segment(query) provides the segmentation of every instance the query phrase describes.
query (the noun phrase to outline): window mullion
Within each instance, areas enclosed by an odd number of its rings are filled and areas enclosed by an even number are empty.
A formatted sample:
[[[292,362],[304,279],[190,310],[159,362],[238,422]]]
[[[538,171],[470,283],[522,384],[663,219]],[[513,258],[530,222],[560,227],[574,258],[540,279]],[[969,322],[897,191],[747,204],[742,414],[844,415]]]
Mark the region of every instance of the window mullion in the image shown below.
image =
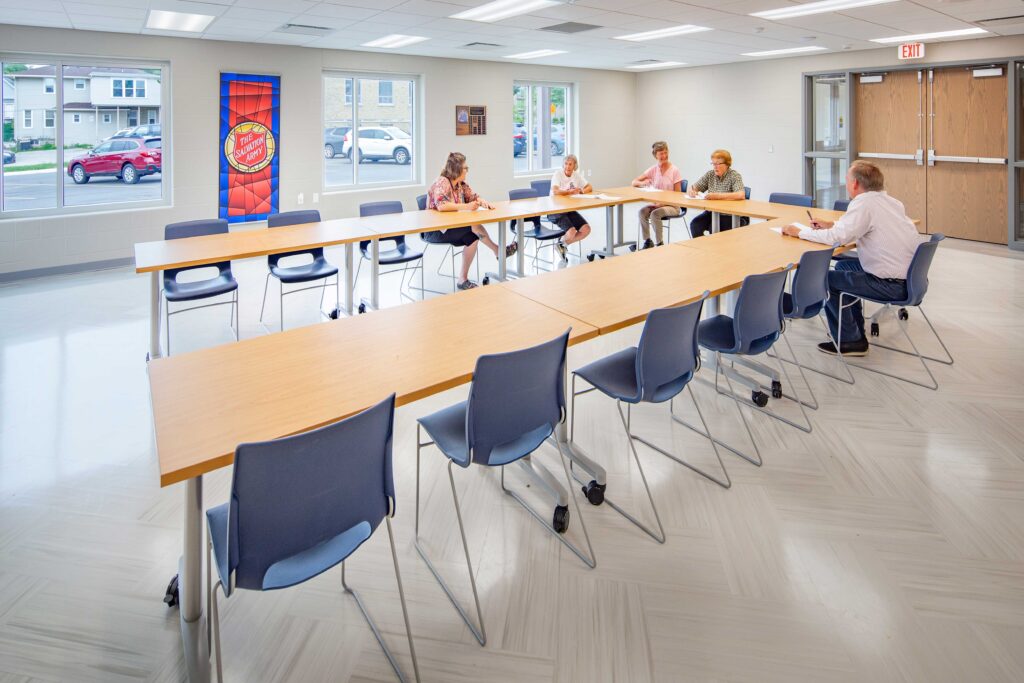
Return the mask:
[[[359,129],[360,125],[359,116],[359,105],[361,90],[361,79],[352,77],[352,101],[353,123],[352,127],[353,139],[353,143],[350,149],[349,157],[353,168],[353,186],[358,188],[359,182],[359,169],[361,162],[361,155],[359,151]]]
[[[55,208],[64,210],[64,175],[63,171],[64,165],[64,148],[63,139],[64,135],[63,116],[64,103],[63,90],[63,75],[64,64],[62,60],[56,60],[55,67],[55,94],[54,131],[55,158],[56,162],[55,171],[55,185],[56,199]],[[45,111],[44,113],[44,128],[45,126]]]

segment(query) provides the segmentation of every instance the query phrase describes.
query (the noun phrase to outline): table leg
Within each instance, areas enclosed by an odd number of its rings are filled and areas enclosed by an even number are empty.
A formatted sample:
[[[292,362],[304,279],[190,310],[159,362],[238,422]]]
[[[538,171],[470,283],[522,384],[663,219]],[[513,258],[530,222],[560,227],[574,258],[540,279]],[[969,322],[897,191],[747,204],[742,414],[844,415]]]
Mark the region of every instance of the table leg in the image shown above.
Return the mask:
[[[371,307],[375,310],[380,308],[379,295],[380,255],[379,254],[379,240],[371,240],[371,300],[370,298]]]
[[[152,271],[150,274],[150,335],[149,352],[147,356],[147,361],[161,357],[160,338],[160,271]]]
[[[344,290],[344,298],[343,303],[346,314],[351,316],[353,312],[354,300],[354,289],[355,285],[354,278],[354,247],[353,243],[346,243],[344,246],[344,269],[345,273]]]
[[[506,262],[504,255],[507,244],[506,235],[506,221],[498,221],[498,267],[497,272],[489,272],[485,273],[486,278],[503,282],[508,279],[508,272]]]
[[[711,233],[716,234],[720,232],[720,214],[717,212],[712,212],[711,223]]]
[[[179,565],[178,584],[180,625],[183,651],[189,681],[206,683],[210,678],[210,659],[207,645],[206,626],[202,616],[201,598],[202,594],[202,545],[203,541],[202,524],[203,514],[202,505],[202,476],[187,480],[185,488],[185,500],[183,546],[183,555]]]
[[[517,220],[517,233],[518,245],[516,257],[517,257],[517,277],[525,277],[525,240],[524,235],[526,227],[526,223],[525,219],[521,218]]]
[[[624,237],[624,204],[619,204],[614,208],[616,209],[617,223],[617,245],[623,245],[627,242]]]

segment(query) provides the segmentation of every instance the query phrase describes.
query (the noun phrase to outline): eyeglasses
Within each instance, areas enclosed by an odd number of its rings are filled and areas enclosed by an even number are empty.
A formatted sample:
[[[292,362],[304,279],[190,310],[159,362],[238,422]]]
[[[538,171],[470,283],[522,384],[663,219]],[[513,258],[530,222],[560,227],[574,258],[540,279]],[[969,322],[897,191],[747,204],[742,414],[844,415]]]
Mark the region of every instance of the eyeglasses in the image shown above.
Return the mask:
[[[716,162],[712,161],[711,164],[712,167],[714,167],[722,165],[728,165],[724,162]]]

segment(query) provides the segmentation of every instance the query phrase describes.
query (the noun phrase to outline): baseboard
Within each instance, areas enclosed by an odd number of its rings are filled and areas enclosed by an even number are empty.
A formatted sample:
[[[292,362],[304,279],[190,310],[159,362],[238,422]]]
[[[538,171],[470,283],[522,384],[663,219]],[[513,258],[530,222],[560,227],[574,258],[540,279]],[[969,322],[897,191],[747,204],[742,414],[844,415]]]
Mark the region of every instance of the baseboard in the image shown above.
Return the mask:
[[[123,258],[43,268],[0,273],[0,283],[8,283],[28,279],[101,270],[130,266],[135,262],[132,256]]]

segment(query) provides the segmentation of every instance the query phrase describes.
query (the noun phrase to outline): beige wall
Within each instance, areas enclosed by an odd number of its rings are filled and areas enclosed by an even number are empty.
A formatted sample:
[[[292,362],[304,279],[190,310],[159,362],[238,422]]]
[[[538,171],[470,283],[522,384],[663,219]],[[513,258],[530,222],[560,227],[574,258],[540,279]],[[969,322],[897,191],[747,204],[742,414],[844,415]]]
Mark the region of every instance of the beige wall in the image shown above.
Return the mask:
[[[305,194],[304,208],[319,208],[325,217],[355,216],[360,202],[400,198],[408,209],[415,208],[415,196],[425,192],[425,185],[394,190],[362,191],[322,194],[321,74],[326,69],[379,73],[418,74],[422,76],[425,150],[419,156],[423,181],[432,182],[449,151],[460,150],[472,160],[471,182],[486,198],[507,198],[507,189],[526,186],[527,181],[514,178],[511,145],[513,80],[570,81],[578,86],[578,137],[583,169],[593,169],[593,184],[609,186],[627,181],[634,169],[622,167],[621,160],[634,158],[635,75],[626,73],[514,64],[437,59],[330,50],[0,25],[0,43],[5,51],[164,60],[171,63],[170,89],[172,133],[168,138],[173,148],[173,207],[32,219],[0,220],[0,273],[130,257],[135,242],[161,238],[165,223],[217,215],[218,78],[221,70],[282,75],[281,211],[296,209],[298,193]],[[454,133],[455,104],[487,104],[489,135],[457,138]],[[312,204],[312,193],[321,193],[320,204]]]
[[[734,166],[752,189],[752,198],[766,199],[772,191],[802,192],[802,72],[882,67],[897,63],[895,46],[874,50],[829,54],[820,56],[758,61],[639,74],[636,95],[642,104],[637,127],[636,167],[650,165],[649,142],[663,138],[670,143],[671,157],[685,177],[692,180],[710,169],[709,153],[716,148],[726,148],[733,154]],[[926,63],[1023,56],[1024,36],[1017,36],[928,44]]]

